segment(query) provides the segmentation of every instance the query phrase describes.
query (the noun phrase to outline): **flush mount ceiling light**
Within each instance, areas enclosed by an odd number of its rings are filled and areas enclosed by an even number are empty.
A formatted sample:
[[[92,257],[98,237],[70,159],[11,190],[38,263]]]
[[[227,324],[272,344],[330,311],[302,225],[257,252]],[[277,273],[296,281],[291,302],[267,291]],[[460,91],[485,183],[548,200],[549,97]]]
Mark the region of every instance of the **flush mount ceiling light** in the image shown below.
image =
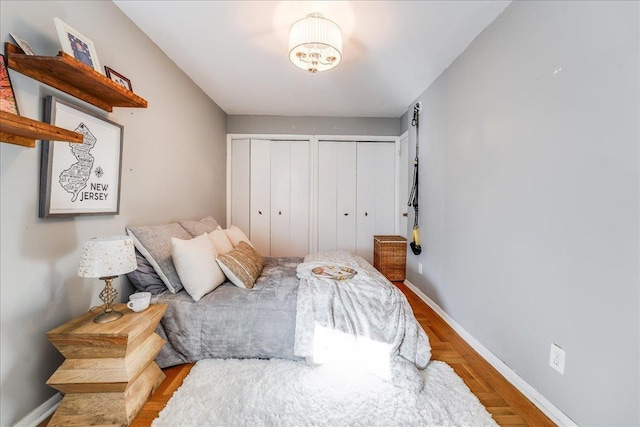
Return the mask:
[[[340,28],[337,24],[318,13],[313,13],[291,25],[289,33],[289,58],[292,63],[298,67],[307,70],[312,74],[331,69],[338,65],[342,58],[342,34]]]

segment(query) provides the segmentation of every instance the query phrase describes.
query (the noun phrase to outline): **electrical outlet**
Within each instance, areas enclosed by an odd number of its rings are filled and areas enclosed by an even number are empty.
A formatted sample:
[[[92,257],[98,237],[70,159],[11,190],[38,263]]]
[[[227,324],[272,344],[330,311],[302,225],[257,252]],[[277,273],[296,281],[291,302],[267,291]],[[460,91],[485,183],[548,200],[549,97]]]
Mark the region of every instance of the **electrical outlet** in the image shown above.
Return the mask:
[[[420,275],[421,273],[421,276],[423,271],[422,267],[422,263],[418,263],[418,271]]]
[[[550,366],[564,376],[565,362],[565,358],[566,356],[565,351],[555,344],[551,343],[549,362]]]

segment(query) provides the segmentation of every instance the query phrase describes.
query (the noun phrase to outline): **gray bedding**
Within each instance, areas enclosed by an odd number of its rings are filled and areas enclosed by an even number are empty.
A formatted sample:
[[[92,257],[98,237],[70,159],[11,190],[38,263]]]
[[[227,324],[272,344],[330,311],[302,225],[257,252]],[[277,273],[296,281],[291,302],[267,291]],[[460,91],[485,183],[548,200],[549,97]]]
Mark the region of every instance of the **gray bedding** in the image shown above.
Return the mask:
[[[196,302],[183,290],[175,294],[166,292],[152,297],[152,303],[167,303],[168,308],[156,332],[167,342],[155,360],[161,368],[210,358],[277,358],[300,359],[294,355],[296,308],[299,280],[296,276],[296,266],[302,262],[302,258],[265,258],[265,266],[253,289],[242,289],[228,282],[220,286]]]
[[[424,379],[419,370],[425,368],[431,357],[431,350],[428,337],[416,319],[405,295],[364,259],[344,251],[309,254],[297,268],[298,276],[301,280],[297,300],[297,310],[295,354],[322,363],[338,362],[342,365],[349,364],[355,368],[364,370],[379,376],[400,387],[415,391],[421,390],[424,385]],[[333,265],[349,267],[358,272],[351,279],[336,281],[313,275],[313,269]]]

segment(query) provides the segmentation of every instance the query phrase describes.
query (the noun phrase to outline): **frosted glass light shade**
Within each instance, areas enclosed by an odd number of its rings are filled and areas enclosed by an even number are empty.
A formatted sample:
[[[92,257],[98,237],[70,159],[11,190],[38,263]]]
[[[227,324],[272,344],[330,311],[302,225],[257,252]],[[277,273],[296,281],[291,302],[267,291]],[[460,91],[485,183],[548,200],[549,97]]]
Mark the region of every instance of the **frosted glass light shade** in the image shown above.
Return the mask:
[[[313,13],[302,19],[294,23],[291,27],[289,33],[289,58],[292,63],[298,67],[306,70],[313,74],[333,68],[339,64],[342,58],[342,35],[340,27],[337,24],[317,13]]]
[[[127,236],[109,236],[105,237],[97,237],[86,240],[82,249],[80,265],[78,271],[78,276],[85,277],[103,277],[116,276],[130,272],[136,269],[137,265],[134,246],[132,237]]]

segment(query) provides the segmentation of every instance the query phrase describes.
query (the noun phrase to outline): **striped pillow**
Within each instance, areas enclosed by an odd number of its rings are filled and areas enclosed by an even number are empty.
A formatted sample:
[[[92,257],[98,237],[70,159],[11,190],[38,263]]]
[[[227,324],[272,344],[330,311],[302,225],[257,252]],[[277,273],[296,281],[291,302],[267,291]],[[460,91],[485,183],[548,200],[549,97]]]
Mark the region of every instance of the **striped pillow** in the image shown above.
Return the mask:
[[[240,241],[236,248],[224,254],[218,255],[216,261],[229,280],[236,286],[249,289],[253,287],[264,266],[263,260],[259,253],[252,247],[244,241]]]

